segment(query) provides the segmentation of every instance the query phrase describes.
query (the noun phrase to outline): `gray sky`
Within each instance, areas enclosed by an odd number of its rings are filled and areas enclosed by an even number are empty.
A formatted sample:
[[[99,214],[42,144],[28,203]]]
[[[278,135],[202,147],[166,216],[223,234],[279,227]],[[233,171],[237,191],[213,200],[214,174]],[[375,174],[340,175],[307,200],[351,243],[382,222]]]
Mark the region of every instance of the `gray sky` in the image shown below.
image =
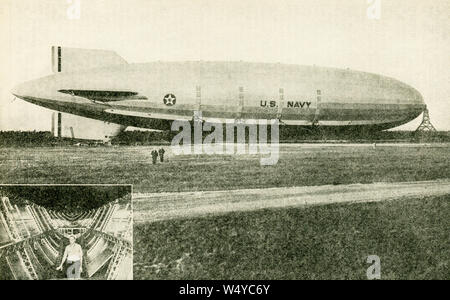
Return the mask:
[[[432,121],[438,130],[450,130],[450,17],[450,0],[444,0],[381,0],[381,19],[369,19],[367,15],[368,0],[299,0],[295,1],[263,0],[81,0],[81,14],[79,19],[68,19],[67,10],[74,0],[0,0],[0,65],[2,69],[0,76],[0,130],[50,130],[50,111],[14,98],[9,92],[15,84],[51,73],[50,50],[51,45],[85,48],[94,48],[114,50],[130,62],[145,62],[159,60],[234,60],[304,64],[356,69],[390,76],[413,86],[421,92],[429,108]],[[414,130],[421,121],[417,119],[401,128]]]

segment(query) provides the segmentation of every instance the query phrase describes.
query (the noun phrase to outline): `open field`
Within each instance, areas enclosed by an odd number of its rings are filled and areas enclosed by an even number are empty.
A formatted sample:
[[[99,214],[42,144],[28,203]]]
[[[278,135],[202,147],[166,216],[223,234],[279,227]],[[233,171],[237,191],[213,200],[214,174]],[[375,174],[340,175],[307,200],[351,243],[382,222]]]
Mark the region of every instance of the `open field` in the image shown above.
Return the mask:
[[[150,151],[158,147],[58,147],[36,148],[0,148],[0,183],[134,183],[136,221],[134,232],[135,279],[305,279],[346,278],[365,279],[367,266],[366,257],[372,253],[381,257],[383,279],[405,278],[412,279],[431,278],[448,279],[450,258],[448,229],[450,224],[449,194],[426,193],[427,189],[435,191],[443,186],[426,185],[409,189],[406,182],[437,180],[445,185],[450,177],[450,144],[381,144],[374,148],[371,144],[281,144],[279,163],[273,166],[261,166],[257,155],[226,156],[192,155],[174,156],[166,146],[167,163],[152,165]],[[310,206],[300,202],[309,200],[298,195],[309,191],[324,203],[349,200],[352,204],[340,203],[318,206]],[[367,200],[366,186],[376,186],[369,198],[375,201],[396,199],[392,201],[362,203],[354,203]],[[222,205],[208,206],[210,203],[227,200]],[[144,195],[149,193],[155,196],[149,202]],[[269,197],[263,196],[270,189]],[[226,209],[214,211],[218,207]]]
[[[135,250],[134,257],[134,279],[366,279],[366,270],[371,265],[366,262],[368,255],[379,255],[381,262],[381,279],[448,279],[450,272],[449,228],[450,224],[450,195],[436,197],[428,197],[379,202],[348,204],[334,204],[304,208],[277,208],[246,212],[232,212],[224,215],[171,220],[148,223],[136,224],[134,231]]]
[[[193,155],[173,156],[170,152],[170,148],[166,147],[167,163],[152,165],[150,151],[156,147],[55,147],[33,148],[1,148],[0,157],[0,183],[92,183],[113,184],[117,183],[134,184],[134,192],[168,192],[280,187],[383,182],[417,181],[450,178],[450,144],[407,144],[378,145],[374,150],[371,144],[338,145],[334,144],[290,144],[280,146],[280,159],[275,166],[261,166],[257,155],[223,156]]]
[[[441,179],[443,180],[412,182],[364,184],[336,185],[314,186],[256,189],[247,189],[197,192],[161,193],[136,193],[133,197],[135,223],[150,222],[181,218],[189,218],[210,215],[219,215],[232,212],[243,211],[252,211],[266,208],[301,207],[334,203],[349,203],[370,202],[436,196],[450,195],[450,179]]]

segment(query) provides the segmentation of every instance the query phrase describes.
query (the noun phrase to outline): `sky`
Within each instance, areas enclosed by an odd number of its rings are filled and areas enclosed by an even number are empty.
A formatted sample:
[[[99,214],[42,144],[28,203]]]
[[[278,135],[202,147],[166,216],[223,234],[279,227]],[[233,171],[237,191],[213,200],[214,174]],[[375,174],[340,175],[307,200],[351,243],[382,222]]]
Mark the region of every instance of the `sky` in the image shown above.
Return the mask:
[[[14,98],[9,91],[18,83],[51,74],[51,45],[70,47],[113,50],[130,62],[204,60],[274,62],[346,68],[370,72],[393,77],[414,87],[422,94],[429,109],[432,122],[438,130],[450,130],[450,0],[344,0],[127,0],[0,0],[0,124],[0,130],[51,130],[51,111]],[[421,117],[400,128],[415,129],[420,123]],[[80,3],[79,18],[73,7]]]

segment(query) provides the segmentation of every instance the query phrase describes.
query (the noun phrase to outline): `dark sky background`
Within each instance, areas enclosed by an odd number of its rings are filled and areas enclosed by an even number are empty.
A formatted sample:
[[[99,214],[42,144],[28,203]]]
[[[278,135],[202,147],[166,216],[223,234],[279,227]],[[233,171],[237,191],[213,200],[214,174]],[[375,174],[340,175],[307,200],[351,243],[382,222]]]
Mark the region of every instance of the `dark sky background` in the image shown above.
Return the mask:
[[[22,202],[21,200],[28,200],[45,208],[59,211],[72,212],[81,212],[99,207],[124,196],[131,193],[131,186],[123,185],[118,186],[4,186],[0,187],[1,195],[8,196],[13,204],[18,204]]]

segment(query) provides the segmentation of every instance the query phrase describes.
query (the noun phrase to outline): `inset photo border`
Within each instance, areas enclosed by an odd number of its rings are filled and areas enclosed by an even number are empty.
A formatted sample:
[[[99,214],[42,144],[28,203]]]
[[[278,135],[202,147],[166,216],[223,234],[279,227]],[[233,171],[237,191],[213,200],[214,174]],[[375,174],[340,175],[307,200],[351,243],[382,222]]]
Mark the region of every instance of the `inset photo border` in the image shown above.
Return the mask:
[[[133,222],[132,185],[40,185],[0,185],[0,280],[75,280],[79,279],[100,280],[133,280]]]

